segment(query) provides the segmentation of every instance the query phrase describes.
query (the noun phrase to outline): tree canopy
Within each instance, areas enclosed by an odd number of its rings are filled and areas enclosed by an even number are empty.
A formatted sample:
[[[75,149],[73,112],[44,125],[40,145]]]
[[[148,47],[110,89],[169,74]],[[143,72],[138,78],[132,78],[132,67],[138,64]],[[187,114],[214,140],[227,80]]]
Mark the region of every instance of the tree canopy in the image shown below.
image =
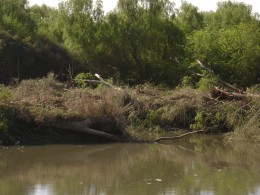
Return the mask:
[[[102,0],[65,0],[60,3],[58,8],[52,8],[45,5],[29,7],[27,0],[1,0],[0,5],[0,70],[1,74],[0,81],[6,83],[12,77],[27,78],[40,76],[45,74],[49,71],[54,71],[58,74],[64,74],[68,68],[73,66],[76,72],[95,72],[100,73],[105,77],[112,77],[120,82],[131,85],[146,82],[151,82],[157,84],[165,84],[173,87],[179,85],[184,78],[190,77],[199,71],[194,65],[197,59],[201,60],[214,71],[216,75],[230,83],[245,87],[259,83],[260,68],[260,21],[256,14],[252,13],[252,7],[243,3],[239,3],[228,1],[219,3],[216,12],[202,12],[195,6],[184,1],[178,10],[173,1],[167,0],[118,0],[117,8],[104,15]],[[198,81],[197,77],[194,82]]]

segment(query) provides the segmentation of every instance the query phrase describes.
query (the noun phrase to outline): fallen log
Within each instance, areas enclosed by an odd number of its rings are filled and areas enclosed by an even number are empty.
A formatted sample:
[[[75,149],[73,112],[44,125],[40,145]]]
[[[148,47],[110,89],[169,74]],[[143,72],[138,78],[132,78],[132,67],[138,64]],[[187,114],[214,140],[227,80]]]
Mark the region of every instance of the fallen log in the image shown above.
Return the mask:
[[[217,88],[216,90],[222,93],[222,94],[226,94],[226,96],[232,97],[235,99],[235,98],[240,99],[245,99],[247,97],[251,97],[258,98],[260,97],[259,94],[251,94],[244,91],[240,89],[239,89],[232,85],[222,80],[217,76],[215,75],[214,71],[209,68],[203,64],[200,60],[197,59],[197,63],[198,63],[200,67],[208,72],[218,80],[218,82],[227,87],[230,89],[234,90],[236,92],[226,92]],[[197,73],[194,74],[200,77],[205,77],[205,75]]]
[[[216,77],[220,83],[233,90],[241,94],[245,94],[245,92],[241,90],[226,82],[217,77]],[[199,60],[197,58],[197,62],[201,68],[207,71],[211,74],[215,76],[216,76],[213,70],[212,70],[206,66]],[[197,73],[196,75],[204,77],[205,76]]]
[[[203,130],[197,130],[199,131],[194,131],[183,134],[179,136],[167,137],[161,137],[154,140],[154,142],[159,142],[165,140],[174,140],[182,138],[189,135],[198,133],[203,132],[205,131]]]
[[[218,100],[230,100],[228,101],[237,100],[246,100],[247,96],[246,94],[237,93],[233,92],[229,92],[218,88],[219,87],[214,87],[210,92],[211,99],[212,98]]]
[[[53,127],[63,129],[74,131],[83,132],[88,134],[97,136],[103,138],[104,138],[111,141],[121,142],[126,141],[125,139],[108,133],[101,131],[93,129],[88,127],[90,123],[90,120],[86,120],[82,121],[66,122],[64,122],[52,125]]]

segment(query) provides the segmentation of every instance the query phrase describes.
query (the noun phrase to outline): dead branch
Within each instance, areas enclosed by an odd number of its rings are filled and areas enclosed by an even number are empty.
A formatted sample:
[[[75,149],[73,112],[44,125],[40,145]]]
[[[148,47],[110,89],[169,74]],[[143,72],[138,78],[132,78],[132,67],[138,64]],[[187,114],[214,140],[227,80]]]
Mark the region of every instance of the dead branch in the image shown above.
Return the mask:
[[[104,138],[108,139],[108,140],[120,142],[125,141],[124,139],[108,133],[93,129],[88,127],[90,123],[90,120],[86,120],[84,121],[66,122],[61,123],[57,124],[54,124],[53,127],[63,129],[74,131],[82,132],[93,135]]]
[[[197,61],[201,68],[205,70],[214,75],[214,71],[206,66],[199,60],[197,58]]]
[[[228,87],[232,89],[241,94],[245,94],[245,92],[241,90],[226,82],[220,79],[218,79],[219,82]]]
[[[219,87],[214,87],[210,92],[210,97],[217,100],[244,100],[248,97],[247,96],[246,94],[237,93],[233,92],[229,92],[218,88]]]
[[[113,85],[105,81],[100,75],[96,74],[94,75],[100,80],[91,80],[87,79],[83,80],[85,82],[94,83],[98,84],[96,83],[101,83],[116,90],[121,90],[121,88],[113,86]]]
[[[192,134],[201,133],[199,132],[204,132],[204,130],[197,130],[199,131],[194,131],[183,134],[179,136],[167,137],[161,137],[154,140],[154,142],[159,142],[163,140],[176,140]]]
[[[205,75],[203,74],[197,73],[193,73],[193,74],[198,76],[201,77],[205,77]]]
[[[100,81],[100,83],[104,83],[103,84],[108,86],[116,90],[121,90],[121,88],[113,86],[113,85],[105,81],[99,74],[95,74],[95,75]]]
[[[218,81],[229,88],[230,88],[235,91],[242,94],[245,94],[245,92],[241,90],[226,82],[218,78]],[[197,58],[197,61],[201,68],[207,71],[215,76],[216,76],[213,70],[212,70],[206,66],[199,60]],[[204,77],[204,75],[198,74],[196,74],[196,75]]]
[[[96,83],[103,83],[101,81],[97,80],[84,80],[85,82]]]
[[[220,79],[218,79],[218,81],[226,86],[227,86],[232,89],[236,91],[237,92],[231,92],[225,91],[221,89],[217,88],[219,87],[214,87],[211,91],[209,95],[211,99],[217,100],[218,101],[220,99],[230,99],[228,100],[237,99],[244,99],[248,97],[252,97],[259,98],[260,96],[257,94],[253,94],[247,93],[241,90],[240,90],[229,84]],[[205,77],[205,75],[197,73],[193,73],[196,75],[200,77]]]

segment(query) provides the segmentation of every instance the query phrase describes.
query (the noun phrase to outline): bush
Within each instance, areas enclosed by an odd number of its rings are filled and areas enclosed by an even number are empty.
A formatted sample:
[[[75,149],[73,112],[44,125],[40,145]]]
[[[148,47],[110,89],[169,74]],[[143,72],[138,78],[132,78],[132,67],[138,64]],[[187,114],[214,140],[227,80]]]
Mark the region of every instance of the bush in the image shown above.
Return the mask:
[[[184,76],[181,83],[180,87],[193,87],[194,86],[194,82],[192,77],[190,76]]]
[[[215,86],[217,86],[218,82],[216,78],[204,77],[202,78],[201,78],[197,84],[198,88],[204,91],[210,90],[211,89]]]
[[[96,84],[90,83],[85,82],[88,80],[93,80],[95,79],[94,75],[93,75],[90,73],[79,73],[74,79],[75,82],[77,87],[80,88],[92,87],[93,88],[97,86]]]
[[[0,101],[6,101],[11,97],[11,93],[9,89],[6,87],[2,85],[0,85]]]

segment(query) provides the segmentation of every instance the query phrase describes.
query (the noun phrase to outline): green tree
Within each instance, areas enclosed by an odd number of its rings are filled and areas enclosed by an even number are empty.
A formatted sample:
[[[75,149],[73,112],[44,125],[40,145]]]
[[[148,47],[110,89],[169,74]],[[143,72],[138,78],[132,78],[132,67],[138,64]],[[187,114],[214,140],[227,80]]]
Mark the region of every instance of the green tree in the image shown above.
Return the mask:
[[[225,2],[218,3],[218,8],[216,12],[209,12],[203,13],[204,28],[196,30],[187,36],[187,40],[185,58],[190,65],[198,59],[202,60],[206,64],[219,76],[225,81],[236,84],[243,87],[251,85],[259,82],[260,52],[260,44],[259,39],[260,23],[256,16],[252,12],[251,6],[241,3],[237,3],[229,1]]]
[[[28,13],[29,9],[27,0],[4,0],[0,1],[0,24],[2,28],[3,29],[12,33],[13,34],[18,34],[23,37],[25,37],[33,34],[35,28],[35,24]]]
[[[222,28],[227,28],[232,27],[241,23],[246,23],[251,22],[256,19],[254,15],[252,13],[252,6],[244,4],[245,3],[236,2],[227,1],[223,2],[219,2],[218,5],[216,12],[213,12],[205,14],[205,25],[209,28],[217,29]]]
[[[202,15],[199,11],[198,13],[198,8],[189,3],[185,2],[182,2],[179,13],[177,14],[176,23],[184,32],[184,33],[188,34],[195,30],[198,30],[202,28],[203,26],[203,13]]]
[[[61,22],[60,23],[59,12],[54,8],[52,8],[45,5],[40,6],[36,5],[35,5],[30,8],[30,14],[31,18],[35,21],[35,23],[37,26],[37,35],[41,36],[46,37],[56,43],[61,44],[64,42],[63,39],[63,30],[62,32],[63,26]]]
[[[231,28],[224,28],[217,30],[210,30],[206,29],[197,31],[188,37],[187,51],[193,58],[193,62],[196,59],[200,59],[216,72],[215,74],[219,75],[222,79],[232,83],[236,83],[240,86],[246,86],[254,84],[260,81],[259,80],[260,70],[259,72],[260,63],[260,30],[259,26],[255,23],[250,23],[246,24],[242,23],[239,25],[235,26]]]
[[[173,5],[168,1],[140,1],[120,0],[116,11],[110,13],[106,16],[101,29],[100,37],[102,41],[99,47],[101,53],[105,54],[108,63],[110,62],[115,69],[119,72],[122,79],[128,82],[141,82],[148,81],[172,84],[176,82],[179,78],[172,79],[173,72],[180,72],[180,68],[175,60],[176,56],[178,59],[182,54],[181,46],[183,39],[183,35],[179,28],[174,23],[172,19],[174,14],[173,9]]]
[[[102,1],[97,1],[96,6],[93,6],[92,0],[67,0],[69,1],[62,2],[59,7],[59,21],[63,24],[62,33],[63,38],[64,42],[64,46],[69,49],[70,52],[77,58],[87,65],[92,64],[92,60],[97,42],[96,39],[97,28],[97,24],[99,24],[102,19],[103,15],[102,5]]]

